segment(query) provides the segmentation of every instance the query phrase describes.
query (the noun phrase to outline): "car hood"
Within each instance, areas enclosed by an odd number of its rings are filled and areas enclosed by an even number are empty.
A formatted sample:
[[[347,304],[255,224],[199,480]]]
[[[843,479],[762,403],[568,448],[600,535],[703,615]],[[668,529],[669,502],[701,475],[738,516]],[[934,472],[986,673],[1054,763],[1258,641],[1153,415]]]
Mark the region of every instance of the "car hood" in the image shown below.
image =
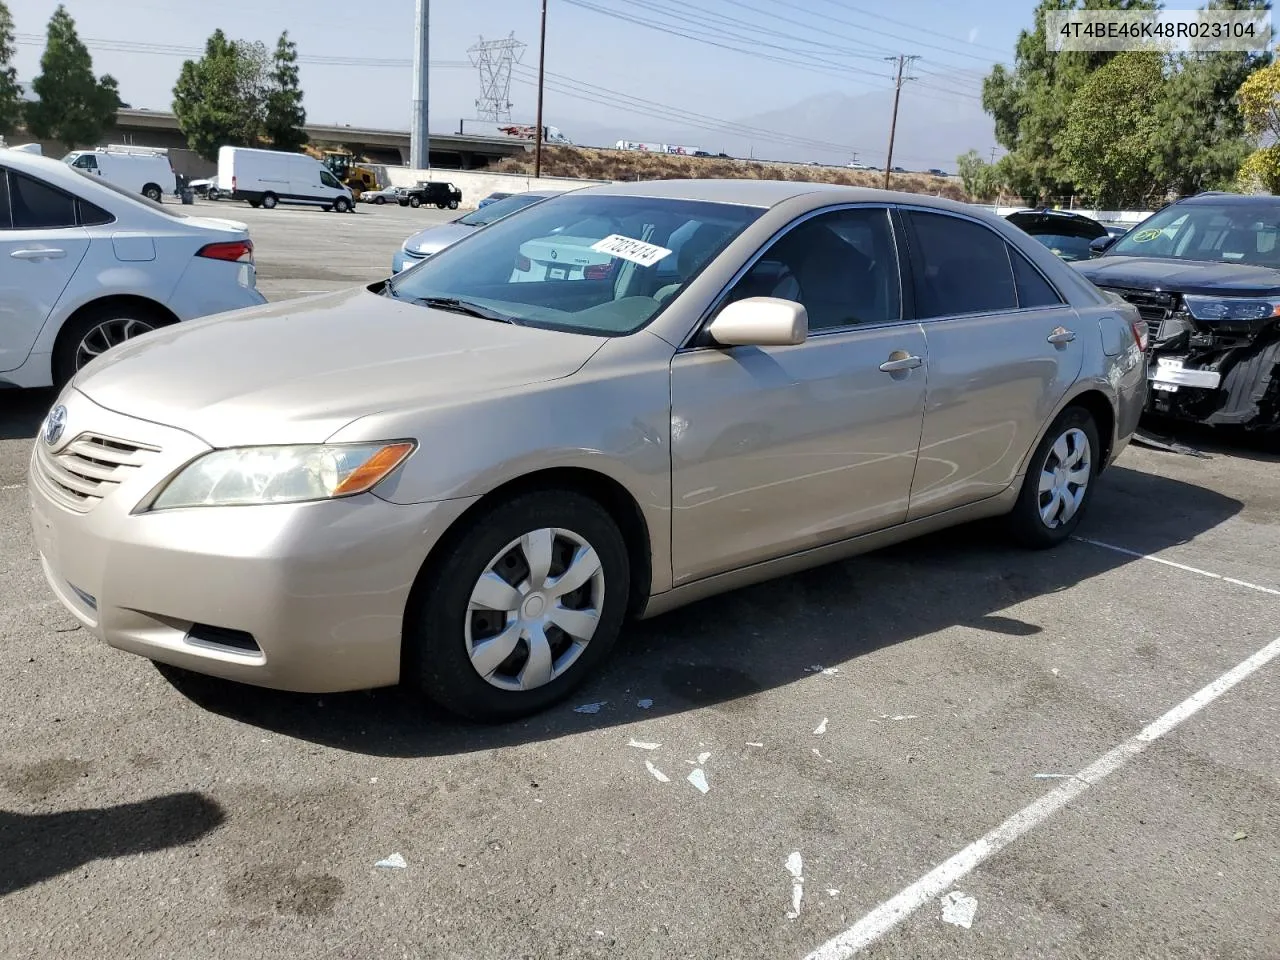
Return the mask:
[[[576,372],[608,339],[526,327],[424,308],[359,289],[251,308],[166,327],[129,341],[86,366],[76,377],[73,385],[97,404],[120,413],[186,430],[213,446],[322,442],[355,419],[410,404],[421,406],[562,378]]]
[[[428,228],[410,237],[403,245],[407,252],[420,255],[431,255],[454,243],[473,232],[477,228],[455,222]]]
[[[1238,296],[1280,296],[1280,270],[1252,265],[1202,261],[1121,256],[1104,256],[1099,258],[1073,263],[1074,268],[1098,286],[1127,287],[1195,294]]]

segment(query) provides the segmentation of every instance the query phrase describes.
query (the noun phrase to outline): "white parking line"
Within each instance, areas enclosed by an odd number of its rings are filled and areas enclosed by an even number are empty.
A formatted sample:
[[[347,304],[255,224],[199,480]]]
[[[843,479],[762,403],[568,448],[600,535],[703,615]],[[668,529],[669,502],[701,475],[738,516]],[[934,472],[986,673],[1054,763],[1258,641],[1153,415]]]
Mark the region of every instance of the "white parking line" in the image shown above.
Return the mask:
[[[1044,821],[1081,794],[1145,750],[1149,744],[1163,736],[1276,657],[1280,654],[1280,638],[1278,638],[1182,702],[1054,790],[1023,809],[860,919],[857,923],[808,955],[804,960],[845,960],[877,940],[908,916],[945,891],[988,859]]]
[[[1137,558],[1150,561],[1234,585],[1243,587],[1275,596],[1280,596],[1280,590],[1256,584],[1167,560],[1153,555],[1145,554],[1103,542],[1081,537],[1073,537],[1075,540]]]

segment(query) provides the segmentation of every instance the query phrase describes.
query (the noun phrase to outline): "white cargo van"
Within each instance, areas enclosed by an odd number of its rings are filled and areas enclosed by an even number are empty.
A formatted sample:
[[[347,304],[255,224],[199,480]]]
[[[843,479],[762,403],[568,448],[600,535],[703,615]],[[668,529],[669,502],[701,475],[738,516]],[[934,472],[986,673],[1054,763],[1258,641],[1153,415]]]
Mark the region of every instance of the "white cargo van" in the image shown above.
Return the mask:
[[[64,162],[88,175],[97,176],[122,189],[141,194],[158,203],[164,194],[176,194],[176,178],[166,150],[118,145],[110,145],[104,148],[73,151],[64,158]]]
[[[220,193],[247,202],[254,207],[273,208],[280,203],[319,205],[326,211],[349,212],[353,206],[352,192],[333,175],[319,160],[304,154],[228,146],[219,149],[217,186]]]

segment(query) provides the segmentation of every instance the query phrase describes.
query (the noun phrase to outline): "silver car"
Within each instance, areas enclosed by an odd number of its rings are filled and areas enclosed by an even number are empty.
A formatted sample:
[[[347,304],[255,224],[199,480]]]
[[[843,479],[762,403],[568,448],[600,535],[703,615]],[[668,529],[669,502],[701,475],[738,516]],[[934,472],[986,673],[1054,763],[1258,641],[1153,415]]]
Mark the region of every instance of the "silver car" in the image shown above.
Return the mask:
[[[34,446],[29,472],[32,525],[50,587],[67,609],[105,643],[162,662],[251,684],[302,691],[335,691],[407,683],[451,710],[485,720],[517,717],[557,702],[603,663],[626,620],[968,520],[1003,515],[1018,540],[1037,548],[1061,543],[1078,527],[1098,480],[1132,435],[1145,397],[1144,325],[1132,306],[1104,295],[1022,230],[969,206],[915,195],[802,183],[718,180],[610,184],[556,197],[488,227],[391,281],[331,295],[249,309],[144,334],[87,365],[57,399]],[[511,281],[523,245],[568,227],[612,258],[612,269],[590,278]]]
[[[392,274],[397,274],[469,235],[477,229],[562,192],[541,190],[511,195],[483,206],[450,222],[427,228],[409,237],[393,255]]]

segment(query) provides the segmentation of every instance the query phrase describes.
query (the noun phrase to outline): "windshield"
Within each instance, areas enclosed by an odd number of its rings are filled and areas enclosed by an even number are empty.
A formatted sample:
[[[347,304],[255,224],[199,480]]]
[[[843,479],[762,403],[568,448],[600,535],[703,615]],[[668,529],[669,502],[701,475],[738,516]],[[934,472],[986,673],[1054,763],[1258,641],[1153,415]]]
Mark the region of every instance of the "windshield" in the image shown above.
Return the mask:
[[[545,199],[544,195],[527,193],[514,195],[492,202],[460,218],[457,222],[470,226],[484,226],[501,218],[539,201]]]
[[[519,216],[505,218],[406,271],[388,284],[387,294],[403,300],[450,299],[475,304],[523,324],[595,335],[627,335],[643,327],[687,285],[721,250],[764,212],[759,208],[706,202],[602,195],[567,194],[538,203]]]
[[[1136,256],[1188,260],[1238,263],[1268,267],[1280,267],[1280,205],[1273,203],[1236,202],[1217,204],[1201,203],[1173,205],[1155,214],[1117,241],[1105,256]]]

